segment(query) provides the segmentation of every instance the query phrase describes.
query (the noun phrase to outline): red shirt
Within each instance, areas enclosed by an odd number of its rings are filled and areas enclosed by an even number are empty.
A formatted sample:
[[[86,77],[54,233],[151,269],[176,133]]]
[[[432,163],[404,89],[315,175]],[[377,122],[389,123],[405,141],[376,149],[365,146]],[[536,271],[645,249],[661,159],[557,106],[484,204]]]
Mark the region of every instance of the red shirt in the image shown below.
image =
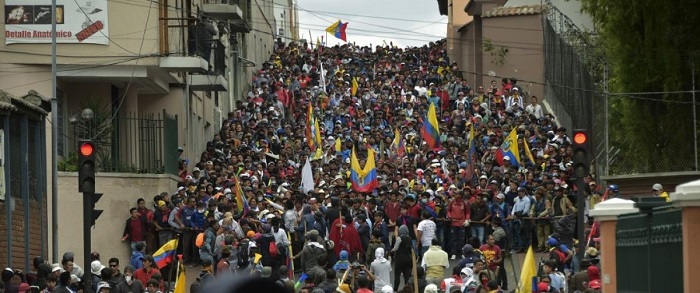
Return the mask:
[[[417,204],[414,204],[414,205],[408,208],[407,215],[408,215],[415,219],[420,219],[421,213],[421,206]]]
[[[451,226],[454,227],[462,226],[465,220],[469,218],[470,214],[469,210],[469,206],[467,202],[461,199],[453,199],[449,204],[447,208],[447,217],[451,219]]]
[[[397,219],[400,215],[400,204],[397,202],[390,202],[392,201],[385,203],[385,208],[384,208],[386,215],[389,219]]]
[[[137,270],[134,273],[133,277],[138,280],[139,280],[143,283],[141,284],[145,284],[155,275],[160,273],[159,269],[151,268],[150,271],[146,272],[145,268],[141,268]]]
[[[496,270],[498,265],[497,263],[493,262],[494,260],[502,258],[501,257],[501,251],[500,247],[494,244],[491,248],[486,243],[479,248],[484,258],[484,259],[488,265],[488,269],[491,270]]]
[[[142,219],[138,217],[136,219],[130,218],[129,222],[131,234],[129,235],[131,240],[131,242],[138,242],[143,241],[145,240],[143,231],[142,230],[143,225],[142,224]]]

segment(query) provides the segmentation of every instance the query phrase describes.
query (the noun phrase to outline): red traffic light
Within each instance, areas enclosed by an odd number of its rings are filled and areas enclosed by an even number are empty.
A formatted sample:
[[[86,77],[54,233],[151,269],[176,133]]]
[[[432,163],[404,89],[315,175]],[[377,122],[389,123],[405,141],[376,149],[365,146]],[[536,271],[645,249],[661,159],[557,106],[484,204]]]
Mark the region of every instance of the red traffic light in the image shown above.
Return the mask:
[[[83,156],[89,156],[93,155],[94,151],[94,147],[93,144],[89,143],[83,143],[80,147],[80,154]]]
[[[581,145],[582,144],[586,143],[588,138],[586,133],[582,132],[577,132],[576,134],[575,132],[573,139],[575,144]]]

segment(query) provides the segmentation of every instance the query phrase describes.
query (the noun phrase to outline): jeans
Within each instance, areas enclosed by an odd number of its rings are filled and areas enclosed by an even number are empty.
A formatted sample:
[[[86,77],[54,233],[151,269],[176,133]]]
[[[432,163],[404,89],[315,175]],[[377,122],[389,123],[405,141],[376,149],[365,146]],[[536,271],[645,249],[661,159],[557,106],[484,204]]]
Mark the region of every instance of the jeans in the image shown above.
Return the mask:
[[[437,226],[435,232],[436,236],[440,242],[440,246],[444,248],[443,249],[447,247],[446,244],[444,235],[445,231],[445,227],[443,226]]]
[[[523,239],[523,235],[522,222],[519,220],[515,220],[511,223],[513,224],[512,230],[513,228],[513,237],[514,239],[513,250],[517,250],[521,249],[525,247],[525,244]]]
[[[170,230],[161,230],[158,232],[159,242],[159,247],[163,246],[164,244],[173,239],[172,236],[172,231]]]
[[[462,247],[464,246],[465,238],[465,228],[461,226],[453,226],[451,227],[450,228],[450,232],[452,240],[452,254],[457,256],[461,256],[462,254]]]
[[[471,232],[471,236],[476,238],[479,239],[479,243],[483,245],[484,241],[485,227],[480,225],[472,225],[470,228]]]

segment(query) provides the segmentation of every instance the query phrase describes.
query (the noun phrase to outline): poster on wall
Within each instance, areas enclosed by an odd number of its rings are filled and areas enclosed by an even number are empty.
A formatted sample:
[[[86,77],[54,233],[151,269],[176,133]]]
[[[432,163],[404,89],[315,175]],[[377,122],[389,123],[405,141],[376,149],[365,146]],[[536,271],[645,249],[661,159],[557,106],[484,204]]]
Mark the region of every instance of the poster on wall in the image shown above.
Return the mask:
[[[108,21],[107,0],[57,0],[56,18],[57,22],[57,43],[83,43],[109,45],[108,33]],[[5,0],[4,10],[5,32],[5,44],[51,43],[52,30],[51,25],[52,16],[51,5],[51,0]]]

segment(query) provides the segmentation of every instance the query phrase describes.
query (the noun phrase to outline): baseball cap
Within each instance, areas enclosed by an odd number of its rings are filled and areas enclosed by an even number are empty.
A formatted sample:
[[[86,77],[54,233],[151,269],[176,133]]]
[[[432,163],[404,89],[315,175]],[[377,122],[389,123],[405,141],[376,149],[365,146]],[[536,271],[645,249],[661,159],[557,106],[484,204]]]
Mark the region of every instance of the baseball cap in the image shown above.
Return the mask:
[[[589,288],[594,289],[600,289],[602,287],[601,282],[599,279],[596,279],[589,282]]]
[[[657,183],[653,185],[652,190],[653,191],[659,191],[663,189],[662,185],[658,183]]]

